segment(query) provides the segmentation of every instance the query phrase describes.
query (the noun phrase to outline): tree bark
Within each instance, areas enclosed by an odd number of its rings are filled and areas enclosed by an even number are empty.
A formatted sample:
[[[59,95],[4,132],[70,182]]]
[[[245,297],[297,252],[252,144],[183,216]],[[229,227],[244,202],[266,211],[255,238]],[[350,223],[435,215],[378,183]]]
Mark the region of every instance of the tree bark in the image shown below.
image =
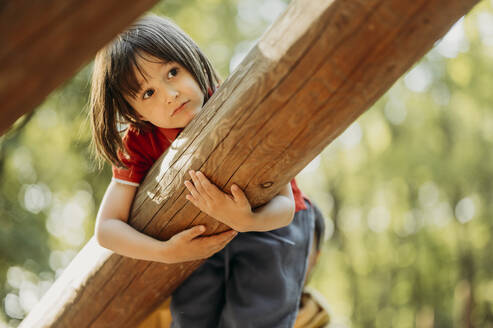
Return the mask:
[[[162,240],[192,225],[205,224],[211,234],[226,228],[199,211],[186,201],[184,183],[189,169],[200,170],[226,192],[234,182],[244,189],[253,206],[261,205],[271,198],[350,124],[369,107],[463,15],[470,10],[477,0],[309,0],[295,0],[265,34],[240,65],[224,83],[204,108],[149,172],[135,199],[129,223],[137,229]],[[199,265],[200,261],[171,265],[133,260],[103,250],[91,240],[20,327],[133,327],[156,307]]]

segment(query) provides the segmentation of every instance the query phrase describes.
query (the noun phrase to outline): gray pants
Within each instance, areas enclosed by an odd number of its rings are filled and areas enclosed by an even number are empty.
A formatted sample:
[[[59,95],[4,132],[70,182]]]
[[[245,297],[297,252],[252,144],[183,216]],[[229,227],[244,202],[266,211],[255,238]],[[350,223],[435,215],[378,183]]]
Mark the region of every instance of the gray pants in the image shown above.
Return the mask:
[[[297,212],[290,225],[273,231],[240,233],[221,251],[205,261],[172,295],[171,310],[173,319],[172,328],[225,327],[229,328],[240,327],[270,328],[281,327],[292,327],[296,318],[307,265],[307,258],[313,237],[313,210],[310,204],[306,202],[308,209]]]

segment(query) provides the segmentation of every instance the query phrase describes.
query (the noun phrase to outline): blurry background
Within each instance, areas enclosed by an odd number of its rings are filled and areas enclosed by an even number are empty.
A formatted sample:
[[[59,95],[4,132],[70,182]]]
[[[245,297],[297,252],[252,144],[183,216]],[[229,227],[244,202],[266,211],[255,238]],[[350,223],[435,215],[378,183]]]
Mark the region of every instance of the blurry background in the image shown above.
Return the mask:
[[[493,240],[493,40],[493,0],[483,0],[464,18],[417,64],[394,85],[374,106],[352,125],[297,177],[298,184],[321,207],[327,218],[327,237],[319,264],[310,283],[326,297],[333,313],[333,327],[493,327]],[[0,138],[0,327],[15,327],[32,308],[70,261],[92,235],[97,208],[111,176],[109,166],[98,172],[89,152],[90,130],[87,115],[87,104],[91,63],[48,98],[36,111],[20,119],[9,133]],[[171,17],[193,38],[210,57],[224,79],[233,70],[256,40],[284,9],[289,1],[273,0],[168,0],[157,4],[153,12]]]

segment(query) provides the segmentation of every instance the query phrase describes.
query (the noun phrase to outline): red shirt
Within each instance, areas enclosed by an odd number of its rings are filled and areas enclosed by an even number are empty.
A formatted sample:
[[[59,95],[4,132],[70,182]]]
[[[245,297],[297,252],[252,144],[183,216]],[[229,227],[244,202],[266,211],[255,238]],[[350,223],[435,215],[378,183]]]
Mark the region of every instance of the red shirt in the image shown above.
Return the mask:
[[[129,127],[123,138],[123,143],[129,156],[124,156],[119,152],[119,159],[124,163],[127,168],[119,168],[115,166],[112,167],[113,175],[114,180],[121,183],[138,186],[154,163],[166,150],[176,138],[182,130],[181,128],[171,129],[167,129],[154,127],[152,131],[139,133],[137,129],[133,127]],[[307,208],[303,199],[308,199],[297,186],[295,179],[291,179],[291,185],[295,202],[295,210],[296,212]]]

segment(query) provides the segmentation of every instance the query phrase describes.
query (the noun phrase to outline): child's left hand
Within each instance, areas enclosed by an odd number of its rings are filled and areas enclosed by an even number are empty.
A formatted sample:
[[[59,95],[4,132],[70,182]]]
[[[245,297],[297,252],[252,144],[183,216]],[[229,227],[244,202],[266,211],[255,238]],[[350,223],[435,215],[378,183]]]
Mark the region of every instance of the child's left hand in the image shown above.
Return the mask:
[[[223,192],[207,179],[207,177],[200,171],[196,172],[191,170],[189,173],[192,178],[193,184],[189,181],[185,181],[185,185],[191,194],[186,195],[186,199],[190,201],[203,212],[223,223],[235,230],[241,232],[248,231],[250,222],[252,222],[254,214],[252,211],[251,206],[246,196],[240,188],[234,183],[231,188],[232,196]]]

